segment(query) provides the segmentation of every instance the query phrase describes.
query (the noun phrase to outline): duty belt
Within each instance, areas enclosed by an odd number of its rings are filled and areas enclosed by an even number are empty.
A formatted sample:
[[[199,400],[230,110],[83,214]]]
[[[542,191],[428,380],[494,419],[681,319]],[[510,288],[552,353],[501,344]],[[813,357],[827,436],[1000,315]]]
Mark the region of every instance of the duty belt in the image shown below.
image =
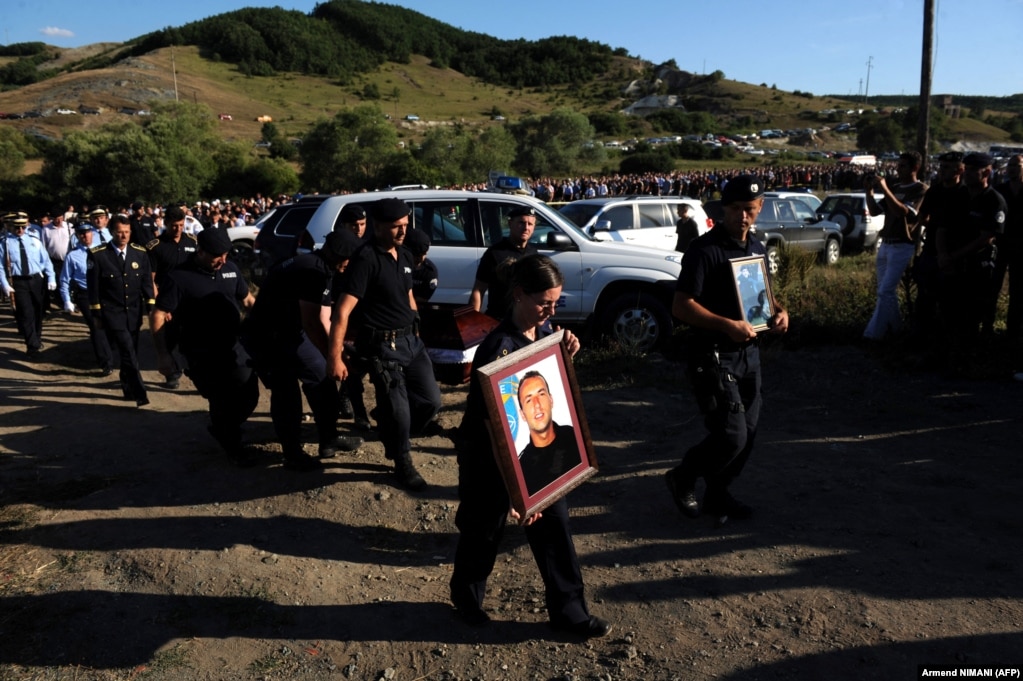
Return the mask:
[[[413,325],[409,326],[397,329],[385,330],[368,327],[371,337],[372,342],[392,342],[397,338],[413,333]]]

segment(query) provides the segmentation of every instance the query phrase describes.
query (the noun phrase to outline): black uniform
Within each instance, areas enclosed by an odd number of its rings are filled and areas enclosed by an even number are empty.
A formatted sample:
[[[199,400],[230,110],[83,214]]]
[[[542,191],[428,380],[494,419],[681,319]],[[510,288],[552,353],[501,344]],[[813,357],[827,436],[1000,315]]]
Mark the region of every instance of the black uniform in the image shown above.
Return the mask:
[[[996,250],[993,245],[988,245],[954,263],[950,270],[942,272],[941,292],[943,317],[953,344],[953,352],[958,352],[972,347],[978,335],[984,312],[984,302],[988,296],[995,265]],[[958,250],[982,234],[999,236],[1003,233],[1006,210],[1005,199],[992,187],[987,187],[977,195],[972,195],[968,187],[960,186],[956,192],[952,220],[942,226],[943,241],[949,254]]]
[[[241,427],[258,404],[258,380],[250,365],[249,358],[239,341],[241,304],[249,294],[248,284],[236,265],[228,260],[217,272],[205,271],[194,257],[165,276],[156,301],[157,309],[172,314],[179,330],[179,346],[188,363],[187,373],[202,396],[208,400],[212,435],[223,445],[230,455],[239,456],[241,447]]]
[[[510,291],[508,286],[506,268],[509,261],[513,262],[525,256],[538,253],[537,247],[527,243],[525,247],[520,249],[507,238],[503,238],[484,252],[477,269],[475,279],[487,284],[487,301],[486,314],[497,319],[502,319],[505,315],[510,303]]]
[[[919,211],[919,221],[926,222],[922,245],[919,253],[914,259],[912,267],[912,275],[917,285],[917,294],[912,310],[913,329],[918,339],[926,343],[934,342],[938,328],[938,306],[940,286],[940,279],[936,247],[938,231],[953,220],[956,200],[960,186],[948,187],[936,182],[928,188]]]
[[[196,238],[190,234],[182,233],[179,241],[175,242],[169,233],[165,232],[158,237],[145,244],[145,248],[148,252],[152,271],[155,276],[155,280],[157,287],[161,286],[163,278],[172,270],[188,261],[197,251],[197,245]]]
[[[992,303],[996,302],[1007,270],[1009,274],[1009,294],[1006,327],[1009,339],[1019,339],[1023,334],[1023,190],[1014,193],[1011,183],[1007,181],[996,186],[996,190],[1001,194],[1006,203],[1007,211],[1003,234],[999,238],[997,242],[998,252],[992,286]]]
[[[680,218],[676,223],[676,229],[677,239],[675,249],[678,252],[685,252],[694,239],[699,236],[699,228],[695,219],[691,217],[684,219]]]
[[[738,344],[723,334],[703,329],[693,328],[686,349],[688,370],[696,397],[704,416],[708,436],[687,451],[681,464],[670,473],[687,487],[700,477],[705,478],[707,489],[704,505],[708,510],[727,493],[727,487],[741,472],[752,450],[761,406],[761,379],[758,340]],[[744,246],[732,239],[725,228],[711,230],[693,241],[684,256],[676,290],[693,296],[695,301],[714,314],[734,320],[743,319],[730,260],[757,255],[765,257],[764,245],[750,234]]]
[[[397,247],[397,260],[374,243],[365,243],[351,257],[341,291],[358,299],[357,311],[360,321],[355,343],[357,355],[367,359],[378,397],[382,397],[378,404],[380,431],[387,458],[401,461],[411,451],[410,434],[418,432],[434,418],[441,405],[440,391],[433,374],[432,363],[415,327],[418,314],[411,306],[409,298],[414,267],[413,255],[403,247]]]
[[[315,419],[320,445],[328,443],[337,437],[336,421],[339,408],[339,395],[336,382],[326,372],[326,359],[303,330],[300,302],[329,307],[333,271],[318,253],[298,255],[283,261],[271,268],[244,326],[243,341],[252,355],[263,382],[271,390],[271,417],[286,456],[301,450],[302,392],[306,397]]]
[[[422,263],[414,268],[412,289],[413,295],[418,304],[427,303],[435,292],[438,284],[438,270],[435,264],[427,257]]]
[[[452,603],[460,610],[472,613],[481,610],[486,591],[486,582],[493,569],[505,527],[510,501],[493,453],[491,441],[486,425],[487,411],[478,374],[474,371],[459,434],[458,458],[459,472],[458,494],[460,502],[455,521],[460,532],[450,584]],[[589,619],[581,572],[569,525],[569,511],[565,496],[543,511],[542,516],[524,530],[545,587],[545,600],[550,621],[556,625],[568,626]],[[518,330],[510,319],[504,319],[477,348],[473,363],[483,365],[528,345],[531,341]],[[549,335],[549,331],[537,331],[538,338]]]
[[[142,380],[137,360],[138,338],[143,316],[155,302],[154,291],[149,259],[144,248],[134,244],[127,244],[123,261],[113,243],[91,248],[88,264],[87,293],[94,318],[100,321],[112,347],[116,347],[120,360],[120,379],[122,391],[126,398],[134,399],[139,406],[148,404],[147,392]]]

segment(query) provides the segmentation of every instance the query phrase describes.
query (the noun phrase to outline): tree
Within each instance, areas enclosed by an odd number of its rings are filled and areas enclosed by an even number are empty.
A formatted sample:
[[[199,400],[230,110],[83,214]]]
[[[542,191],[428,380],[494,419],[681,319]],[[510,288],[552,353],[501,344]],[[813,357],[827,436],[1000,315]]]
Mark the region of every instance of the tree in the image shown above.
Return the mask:
[[[903,131],[898,122],[889,117],[879,118],[860,122],[857,126],[857,144],[860,149],[865,149],[872,153],[881,153],[886,151],[902,149],[902,135]]]
[[[558,109],[545,116],[528,118],[510,128],[518,144],[518,151],[514,165],[532,176],[557,175],[569,173],[574,169],[584,150],[584,144],[591,143],[595,135],[594,129],[585,116],[567,109]],[[593,145],[589,158],[598,159],[603,156],[603,148]]]
[[[318,121],[305,137],[300,152],[303,168],[301,175],[304,187],[315,187],[322,191],[345,189],[353,191],[381,186],[382,171],[399,151],[397,134],[394,128],[387,123],[379,109],[370,105],[362,105],[351,110],[340,112],[332,119]]]
[[[0,169],[0,181],[11,180],[20,176],[24,168],[26,157],[25,149],[26,145],[23,135],[12,128],[4,127],[0,129]]]

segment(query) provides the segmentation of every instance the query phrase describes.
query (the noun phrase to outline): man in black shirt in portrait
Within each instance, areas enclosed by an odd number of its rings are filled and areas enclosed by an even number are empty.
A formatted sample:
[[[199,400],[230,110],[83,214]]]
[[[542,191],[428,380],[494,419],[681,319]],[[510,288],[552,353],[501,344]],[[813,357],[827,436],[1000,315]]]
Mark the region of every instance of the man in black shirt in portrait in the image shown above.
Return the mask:
[[[520,410],[529,429],[530,441],[523,449],[519,456],[519,462],[525,482],[528,494],[532,496],[580,463],[581,457],[572,426],[554,424],[552,411],[554,401],[545,378],[538,372],[534,370],[526,373],[520,381],[517,395]]]

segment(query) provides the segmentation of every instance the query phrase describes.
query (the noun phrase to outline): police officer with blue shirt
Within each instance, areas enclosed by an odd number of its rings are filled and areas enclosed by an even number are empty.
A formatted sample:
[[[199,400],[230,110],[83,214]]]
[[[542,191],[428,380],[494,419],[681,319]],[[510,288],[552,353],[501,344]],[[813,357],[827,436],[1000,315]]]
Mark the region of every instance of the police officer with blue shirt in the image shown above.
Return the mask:
[[[89,253],[96,235],[88,224],[80,224],[75,229],[78,245],[66,254],[59,278],[59,288],[63,309],[71,314],[77,310],[81,313],[89,332],[90,340],[103,377],[108,376],[112,373],[112,355],[110,345],[105,333],[97,328],[88,300],[87,289],[87,270]]]
[[[334,307],[329,341],[328,374],[343,382],[350,373],[342,357],[343,344],[352,314],[358,305],[360,324],[356,334],[355,347],[358,355],[367,359],[378,397],[379,429],[387,458],[395,461],[395,473],[401,485],[412,490],[422,489],[426,484],[411,460],[410,434],[419,434],[440,409],[441,396],[425,346],[418,334],[418,309],[412,291],[414,262],[411,252],[403,245],[409,229],[410,206],[398,199],[383,199],[374,204],[371,211],[374,223],[372,238],[353,254],[346,273],[341,296]]]
[[[672,309],[674,316],[692,328],[686,346],[688,371],[699,406],[705,417],[706,437],[687,451],[681,464],[665,473],[668,486],[677,507],[688,517],[699,517],[701,507],[696,498],[696,483],[701,476],[707,483],[701,512],[716,517],[720,524],[730,518],[743,519],[752,515],[752,509],[731,496],[728,487],[740,473],[750,455],[756,434],[761,403],[761,379],[758,334],[743,316],[732,267],[732,260],[754,256],[765,259],[763,266],[767,272],[765,247],[750,233],[763,204],[763,182],[754,176],[744,175],[731,179],[722,191],[723,222],[691,243],[683,258]],[[788,313],[772,300],[774,310],[766,333],[784,333],[788,327]]]
[[[88,224],[95,234],[94,245],[99,246],[104,245],[112,240],[111,234],[107,227],[109,220],[109,214],[106,208],[102,206],[97,206],[88,213],[89,222],[83,224]]]
[[[41,333],[47,290],[52,291],[56,289],[56,282],[52,263],[38,235],[27,233],[28,217],[25,212],[15,212],[4,215],[3,222],[8,231],[0,241],[0,286],[4,295],[10,299],[18,329],[25,341],[28,355],[33,356],[39,353],[42,348]]]

